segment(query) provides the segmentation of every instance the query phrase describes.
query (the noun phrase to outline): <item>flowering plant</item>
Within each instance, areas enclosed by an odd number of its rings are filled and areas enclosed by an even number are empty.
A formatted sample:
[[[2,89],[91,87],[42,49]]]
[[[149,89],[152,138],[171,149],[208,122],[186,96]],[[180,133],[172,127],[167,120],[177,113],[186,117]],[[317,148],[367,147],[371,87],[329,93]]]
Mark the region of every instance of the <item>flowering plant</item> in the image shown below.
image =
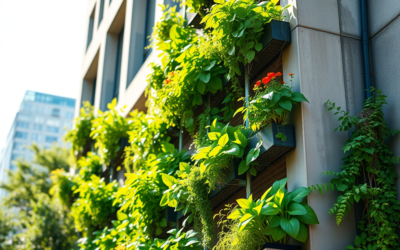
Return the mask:
[[[253,97],[249,97],[247,107],[242,107],[237,110],[235,114],[239,112],[244,112],[243,120],[248,119],[251,127],[254,132],[272,123],[282,124],[285,125],[288,113],[292,110],[292,106],[304,101],[308,102],[304,95],[298,92],[292,92],[292,86],[288,86],[285,82],[281,81],[282,72],[275,73],[271,72],[266,77],[261,80],[257,81],[254,87],[255,94]],[[291,81],[292,83],[293,73],[290,73]]]

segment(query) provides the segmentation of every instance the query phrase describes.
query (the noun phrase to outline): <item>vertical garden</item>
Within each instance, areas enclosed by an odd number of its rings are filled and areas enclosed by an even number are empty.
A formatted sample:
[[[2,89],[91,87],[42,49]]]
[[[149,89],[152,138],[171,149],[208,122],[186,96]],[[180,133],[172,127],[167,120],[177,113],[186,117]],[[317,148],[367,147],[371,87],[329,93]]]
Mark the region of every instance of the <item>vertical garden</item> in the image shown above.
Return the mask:
[[[151,46],[158,51],[159,60],[151,64],[152,73],[147,77],[147,113],[134,111],[127,117],[122,117],[114,99],[105,112],[95,111],[87,103],[82,109],[73,129],[65,137],[72,145],[76,175],[71,175],[61,171],[53,172],[54,190],[71,212],[79,237],[78,244],[80,249],[261,249],[264,245],[269,249],[283,249],[291,241],[307,242],[309,225],[319,224],[315,211],[305,203],[305,198],[315,187],[297,189],[291,192],[286,191],[287,177],[277,180],[256,197],[252,195],[251,180],[295,146],[293,126],[286,122],[292,107],[308,100],[300,93],[292,91],[292,81],[283,82],[283,73],[276,69],[263,76],[262,73],[290,42],[290,25],[283,21],[283,8],[274,0],[268,2],[252,0],[187,0],[182,3],[201,20],[196,25],[189,23],[172,8],[162,6],[164,15],[154,28]],[[214,197],[228,196],[244,186],[247,190],[246,198],[237,199],[237,204],[227,206],[215,215]],[[333,181],[332,185],[342,191],[346,189],[341,181]],[[342,213],[349,210],[338,205],[333,209]],[[234,191],[225,187],[234,182]],[[272,146],[267,146],[266,139],[273,140]],[[291,79],[297,76],[287,72]],[[396,213],[391,220],[399,219]]]

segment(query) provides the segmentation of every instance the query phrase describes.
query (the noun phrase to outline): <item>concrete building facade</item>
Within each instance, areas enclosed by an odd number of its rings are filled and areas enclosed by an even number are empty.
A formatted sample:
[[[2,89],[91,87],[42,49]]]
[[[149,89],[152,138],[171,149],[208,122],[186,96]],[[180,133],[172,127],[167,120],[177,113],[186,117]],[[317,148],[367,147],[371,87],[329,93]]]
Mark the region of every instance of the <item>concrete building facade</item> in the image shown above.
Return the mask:
[[[310,101],[295,108],[288,120],[295,126],[296,148],[286,155],[286,167],[289,192],[295,188],[330,182],[329,178],[320,174],[324,171],[340,171],[342,154],[342,148],[349,136],[348,132],[333,132],[339,124],[333,114],[327,112],[325,102],[329,99],[348,111],[353,115],[357,115],[361,112],[365,98],[364,64],[361,17],[361,0],[281,0],[282,5],[291,5],[286,15],[286,20],[290,22],[292,42],[282,53],[282,70],[285,76],[289,73],[295,73],[294,91],[301,91]],[[116,97],[119,107],[127,106],[124,116],[134,109],[145,110],[145,101],[144,92],[147,85],[146,78],[150,72],[149,63],[158,60],[155,50],[145,55],[146,37],[152,33],[148,27],[162,16],[161,8],[152,8],[157,4],[164,3],[164,0],[114,0],[104,5],[101,0],[89,0],[87,49],[83,60],[82,85],[79,102],[90,101],[96,109],[106,110],[106,104]],[[392,129],[400,129],[400,109],[396,108],[400,86],[397,82],[400,77],[399,63],[400,57],[400,0],[367,0],[369,36],[373,86],[382,90],[388,97],[388,104],[385,111],[387,121]],[[303,245],[303,249],[324,250],[344,249],[353,242],[356,232],[356,220],[355,212],[351,211],[343,223],[337,227],[334,216],[327,213],[336,201],[337,193],[332,192],[322,195],[313,192],[308,198],[308,202],[316,211],[320,224],[311,226],[308,241]],[[389,141],[396,155],[400,155],[400,136]],[[75,115],[80,110],[77,104]],[[396,183],[400,191],[400,181]]]
[[[51,146],[55,143],[59,145],[63,145],[62,138],[66,132],[66,129],[71,129],[74,115],[75,105],[75,99],[68,98],[40,93],[31,91],[27,91],[21,104],[7,137],[7,141],[1,155],[0,164],[0,182],[7,182],[7,170],[13,170],[16,168],[12,161],[22,157],[27,161],[31,161],[33,157],[33,153],[24,147],[30,145],[34,142],[42,147],[47,148]],[[0,200],[3,195],[6,195],[4,190],[0,190]]]

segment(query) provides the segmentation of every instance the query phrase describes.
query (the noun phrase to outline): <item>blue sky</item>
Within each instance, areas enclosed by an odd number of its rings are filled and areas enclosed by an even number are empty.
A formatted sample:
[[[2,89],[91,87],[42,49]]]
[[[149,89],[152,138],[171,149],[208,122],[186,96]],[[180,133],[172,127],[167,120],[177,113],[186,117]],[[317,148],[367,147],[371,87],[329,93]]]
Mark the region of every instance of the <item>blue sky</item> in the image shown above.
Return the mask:
[[[81,70],[81,64],[85,48],[87,0],[0,0],[0,109],[1,113],[0,126],[0,152],[3,147],[9,130],[26,90],[30,90],[69,97],[77,99]]]

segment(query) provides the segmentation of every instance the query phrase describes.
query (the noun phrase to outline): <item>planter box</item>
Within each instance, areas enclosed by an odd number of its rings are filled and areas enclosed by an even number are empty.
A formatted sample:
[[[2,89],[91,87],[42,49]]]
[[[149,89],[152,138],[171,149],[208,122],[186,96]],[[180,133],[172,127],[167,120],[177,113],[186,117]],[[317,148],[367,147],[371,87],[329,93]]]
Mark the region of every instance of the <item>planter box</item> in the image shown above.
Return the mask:
[[[164,209],[162,213],[163,213],[163,218],[165,218],[167,222],[167,224],[172,223],[176,223],[178,217],[177,214],[179,213],[174,211],[175,209],[171,207],[168,207]]]
[[[252,67],[250,72],[251,76],[256,76],[259,72],[261,70],[286,48],[291,42],[290,22],[281,21],[273,20],[264,26],[264,32],[259,41],[263,45],[263,49],[258,53],[252,63]]]
[[[286,245],[271,243],[267,243],[263,246],[262,250],[301,250],[301,247],[299,246]]]
[[[270,165],[284,155],[293,148],[295,148],[295,142],[294,127],[288,124],[283,126],[278,124],[273,123],[258,132],[250,138],[248,145],[245,152],[247,154],[250,149],[256,147],[257,143],[262,139],[262,145],[260,149],[260,154],[256,161],[260,166],[255,166],[257,171],[261,171]],[[283,142],[280,138],[276,138],[276,136],[280,131],[288,138]]]
[[[211,191],[209,195],[209,196],[210,201],[213,209],[222,203],[232,195],[238,191],[241,187],[246,186],[246,178],[245,174],[241,175],[238,175],[238,167],[240,162],[236,161],[232,162],[232,166],[227,169],[225,173],[225,179],[224,183],[222,183],[216,186],[215,190]]]

